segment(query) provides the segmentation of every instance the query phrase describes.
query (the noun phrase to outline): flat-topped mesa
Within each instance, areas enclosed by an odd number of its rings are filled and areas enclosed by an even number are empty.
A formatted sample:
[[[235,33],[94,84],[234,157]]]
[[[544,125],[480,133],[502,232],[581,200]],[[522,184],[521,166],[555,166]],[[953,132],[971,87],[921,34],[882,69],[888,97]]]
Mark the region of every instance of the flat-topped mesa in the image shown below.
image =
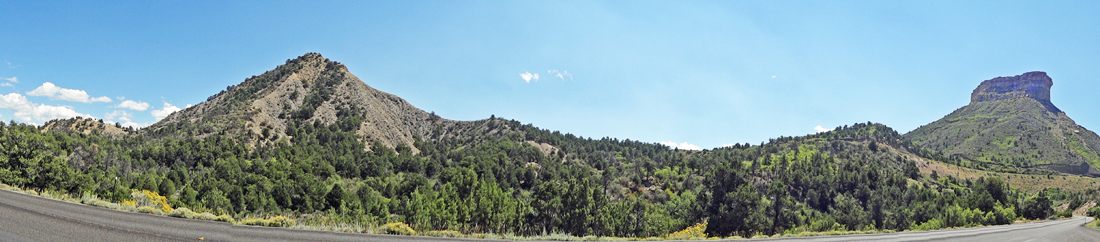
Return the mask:
[[[1050,111],[1055,113],[1062,112],[1052,104],[1050,100],[1050,90],[1053,84],[1052,80],[1045,72],[1039,71],[1034,71],[1025,73],[1020,75],[1008,77],[999,77],[984,81],[972,92],[971,99],[971,103],[1028,97],[1036,100],[1043,104]]]
[[[977,102],[999,100],[1025,97],[1029,97],[1045,103],[1050,103],[1050,89],[1053,83],[1051,78],[1044,72],[1038,71],[1034,71],[1011,77],[999,77],[984,81],[974,90],[971,96],[971,103]]]

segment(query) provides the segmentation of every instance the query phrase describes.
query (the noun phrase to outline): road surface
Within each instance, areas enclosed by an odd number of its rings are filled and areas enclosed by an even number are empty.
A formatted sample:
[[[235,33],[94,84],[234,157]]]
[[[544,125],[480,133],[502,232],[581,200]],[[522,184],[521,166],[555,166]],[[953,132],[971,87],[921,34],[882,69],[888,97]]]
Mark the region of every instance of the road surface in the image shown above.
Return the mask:
[[[54,200],[8,191],[0,191],[0,241],[198,241],[200,237],[204,241],[403,241],[407,242],[450,241],[487,241],[480,240],[343,233],[246,226],[233,226],[226,223],[168,217],[118,211]],[[1042,241],[1100,241],[1100,231],[1082,226],[1093,219],[1086,217],[1034,223],[934,231],[857,235],[764,239],[752,241],[787,242],[875,241],[986,241],[1009,242]]]
[[[1100,230],[1089,228],[1083,225],[1094,220],[1090,217],[1076,217],[1068,219],[1020,224],[928,231],[853,235],[791,238],[765,239],[758,241],[777,242],[817,242],[862,241],[947,241],[951,242],[960,241],[1028,242],[1048,241],[1069,242],[1079,241],[1083,242],[1100,241]]]
[[[210,241],[398,241],[413,242],[468,241],[472,240],[409,236],[357,234],[249,226],[234,226],[221,222],[177,218],[119,211],[49,199],[4,190],[0,192],[0,241],[198,241],[201,237],[203,242]]]

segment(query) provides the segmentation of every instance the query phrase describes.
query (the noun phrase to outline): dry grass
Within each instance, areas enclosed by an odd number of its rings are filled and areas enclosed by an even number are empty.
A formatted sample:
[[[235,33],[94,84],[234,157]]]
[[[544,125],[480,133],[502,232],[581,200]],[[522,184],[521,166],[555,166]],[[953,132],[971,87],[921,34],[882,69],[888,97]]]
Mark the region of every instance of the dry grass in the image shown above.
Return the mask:
[[[290,218],[283,216],[275,216],[268,218],[249,218],[240,220],[238,224],[251,225],[257,226],[276,227],[290,227],[296,225],[297,223],[296,221]]]
[[[1055,187],[1075,191],[1081,191],[1096,188],[1100,185],[1100,178],[1096,178],[1073,175],[1036,175],[993,172],[978,170],[970,168],[962,167],[917,157],[906,154],[907,158],[915,160],[921,173],[926,174],[932,174],[934,170],[939,176],[950,176],[962,179],[974,180],[983,177],[996,177],[1001,178],[1008,182],[1011,187],[1019,189],[1026,192],[1033,193],[1049,187]]]

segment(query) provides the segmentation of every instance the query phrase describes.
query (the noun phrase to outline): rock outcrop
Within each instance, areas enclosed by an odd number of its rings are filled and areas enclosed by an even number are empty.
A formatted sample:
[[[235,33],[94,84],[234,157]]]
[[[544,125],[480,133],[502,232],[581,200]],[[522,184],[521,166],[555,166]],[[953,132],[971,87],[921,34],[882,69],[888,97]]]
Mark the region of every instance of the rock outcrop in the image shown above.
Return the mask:
[[[1017,98],[1031,98],[1040,102],[1051,111],[1056,113],[1061,111],[1054,106],[1050,100],[1050,91],[1053,84],[1052,80],[1045,72],[1037,71],[1024,73],[1020,75],[1008,77],[999,77],[984,81],[971,93],[971,103],[1002,100]]]

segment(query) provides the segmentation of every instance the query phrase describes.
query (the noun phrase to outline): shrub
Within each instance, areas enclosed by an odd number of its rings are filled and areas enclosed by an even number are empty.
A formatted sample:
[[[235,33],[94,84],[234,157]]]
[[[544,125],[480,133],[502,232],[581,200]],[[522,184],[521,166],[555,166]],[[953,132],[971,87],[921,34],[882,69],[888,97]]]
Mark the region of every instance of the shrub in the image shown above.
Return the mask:
[[[131,193],[131,197],[136,204],[143,207],[148,206],[158,208],[162,210],[163,212],[167,212],[172,210],[171,206],[167,202],[167,198],[158,194],[158,193],[152,191],[144,190],[139,191],[134,188]]]
[[[168,216],[175,217],[192,219],[197,218],[199,214],[196,213],[187,208],[177,208],[167,213]]]
[[[258,218],[252,218],[241,220],[240,224],[260,226],[277,227],[287,227],[295,225],[296,221],[292,219],[282,216],[276,216],[268,219]]]
[[[396,222],[394,223],[389,223],[384,225],[379,228],[387,234],[408,235],[415,235],[416,231],[406,224],[401,222]]]
[[[913,224],[910,229],[915,231],[932,230],[940,229],[944,228],[944,224],[943,221],[937,218],[935,218],[920,224],[919,225]]]
[[[230,223],[234,223],[235,220],[230,216],[228,215],[222,214],[224,215],[219,215],[215,217],[211,220],[218,221],[220,221]]]
[[[205,212],[200,214],[196,217],[199,219],[206,220],[217,221],[217,219],[218,217],[208,212]]]
[[[248,218],[239,221],[239,224],[249,225],[260,226],[268,226],[269,222],[264,219],[260,218]]]
[[[164,211],[161,210],[157,208],[150,206],[142,206],[137,209],[138,212],[142,213],[146,213],[160,215],[164,215]]]
[[[463,237],[463,234],[457,231],[449,230],[444,230],[440,231],[436,230],[438,231],[432,231],[422,232],[422,235],[430,236],[435,237],[443,237],[458,238]]]
[[[1073,216],[1072,211],[1073,213],[1073,210],[1067,209],[1061,212],[1057,212],[1056,215],[1059,218],[1069,218]]]
[[[106,208],[117,209],[119,205],[114,203],[109,202],[101,199],[94,194],[90,193],[85,193],[81,198],[81,203],[93,206]]]
[[[276,216],[269,219],[268,219],[270,222],[269,226],[276,227],[288,227],[296,225],[296,221],[293,219],[287,217],[281,216]]]
[[[670,239],[683,240],[690,239],[704,239],[708,236],[705,232],[708,223],[704,222],[705,223],[699,223],[680,231],[665,235],[665,239]]]

